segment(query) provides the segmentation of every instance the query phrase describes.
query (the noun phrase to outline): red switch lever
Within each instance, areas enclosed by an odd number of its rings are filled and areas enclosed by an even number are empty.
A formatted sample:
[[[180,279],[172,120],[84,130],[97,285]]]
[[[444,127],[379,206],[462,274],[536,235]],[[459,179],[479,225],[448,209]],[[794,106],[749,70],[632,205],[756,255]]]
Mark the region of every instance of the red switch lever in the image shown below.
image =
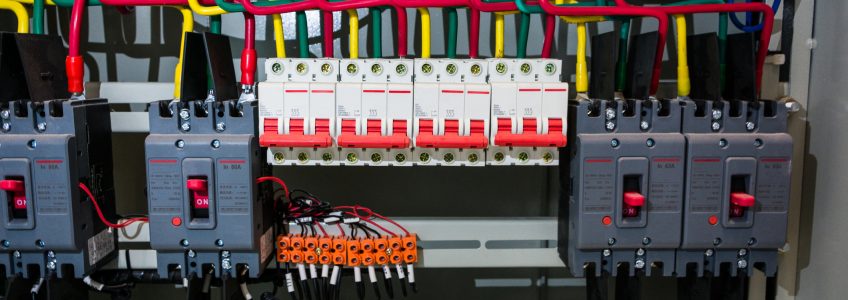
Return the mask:
[[[431,119],[419,119],[419,133],[416,139],[416,146],[423,148],[457,148],[480,149],[485,148],[488,144],[488,140],[485,135],[485,122],[482,120],[470,120],[469,125],[470,134],[467,136],[459,135],[459,120],[452,120],[448,119],[444,120],[444,135],[438,136],[433,134],[434,121]]]
[[[645,203],[645,197],[641,194],[637,192],[625,192],[623,195],[623,200],[624,204],[623,211],[623,217],[636,217],[641,207],[643,207]]]
[[[289,134],[281,134],[277,132],[277,128],[278,120],[273,118],[266,118],[263,125],[264,131],[259,140],[261,147],[302,147],[325,148],[332,146],[332,139],[329,133],[329,119],[315,119],[315,135],[304,135],[304,119],[300,118],[293,118],[289,120]]]
[[[18,209],[25,210],[27,207],[27,202],[25,192],[25,185],[23,181],[19,180],[0,180],[0,190],[8,192],[12,194],[13,206],[14,209]]]
[[[392,120],[394,132],[390,135],[383,136],[381,131],[382,120],[378,119],[368,119],[366,125],[366,135],[357,135],[355,132],[356,120],[352,119],[344,119],[342,125],[342,133],[337,139],[339,146],[346,148],[405,148],[409,147],[410,140],[406,133],[406,120]]]
[[[207,180],[203,179],[188,179],[186,183],[186,187],[192,194],[192,204],[195,209],[209,209],[209,201]]]
[[[731,217],[742,217],[746,209],[754,206],[755,202],[755,197],[749,194],[741,192],[734,192],[730,194],[731,207],[730,205],[730,213]]]
[[[508,118],[498,118],[498,130],[494,138],[494,145],[508,147],[508,146],[527,147],[564,147],[566,144],[566,138],[563,134],[563,128],[562,119],[552,118],[548,120],[548,134],[539,134],[536,132],[537,124],[537,118],[526,118],[522,120],[523,129],[523,133],[517,134],[512,134],[512,121]]]

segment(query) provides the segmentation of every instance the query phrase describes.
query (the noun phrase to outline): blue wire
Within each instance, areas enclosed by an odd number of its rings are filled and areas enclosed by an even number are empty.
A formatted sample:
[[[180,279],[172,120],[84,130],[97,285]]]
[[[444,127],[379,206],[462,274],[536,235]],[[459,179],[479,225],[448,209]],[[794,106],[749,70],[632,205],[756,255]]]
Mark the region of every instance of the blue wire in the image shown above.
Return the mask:
[[[735,13],[730,13],[730,18],[735,27],[745,32],[754,32],[762,30],[763,24],[761,23],[752,26],[743,24],[738,18]],[[774,0],[772,7],[772,11],[776,14],[782,0]],[[750,17],[752,13],[748,13],[747,16],[748,16],[747,20],[749,25],[752,21]],[[730,4],[734,3],[734,0],[727,0]],[[745,1],[750,3],[750,0]]]

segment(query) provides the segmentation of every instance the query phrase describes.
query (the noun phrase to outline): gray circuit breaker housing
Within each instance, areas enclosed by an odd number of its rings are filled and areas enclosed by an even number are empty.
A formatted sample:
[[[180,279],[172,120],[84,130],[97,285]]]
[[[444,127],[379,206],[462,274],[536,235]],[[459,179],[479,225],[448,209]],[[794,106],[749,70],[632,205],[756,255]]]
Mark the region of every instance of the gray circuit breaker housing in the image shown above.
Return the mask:
[[[777,249],[785,245],[789,199],[791,162],[793,143],[791,137],[786,133],[787,111],[784,102],[762,100],[753,102],[743,101],[688,101],[684,104],[682,129],[687,141],[687,160],[685,202],[682,241],[677,260],[676,271],[680,277],[690,272],[719,274],[720,268],[730,268],[730,274],[744,273],[751,276],[753,267],[761,268],[768,276],[774,275],[777,267]]]
[[[621,276],[632,276],[640,269],[650,276],[653,266],[660,268],[663,276],[672,276],[676,250],[680,242],[681,215],[683,186],[685,140],[680,133],[680,102],[663,100],[578,100],[571,103],[569,119],[574,129],[569,140],[574,141],[568,148],[571,163],[562,176],[569,176],[571,193],[562,199],[559,221],[560,255],[575,276],[584,276],[584,265],[594,264],[595,276],[605,272]],[[618,274],[617,265],[629,265],[628,274]]]
[[[0,191],[0,249],[2,256],[0,262],[7,276],[21,275],[28,278],[39,278],[49,271],[55,271],[59,278],[81,278],[113,259],[117,254],[115,232],[107,228],[99,219],[91,199],[86,196],[78,186],[81,182],[90,188],[106,218],[114,221],[115,213],[112,167],[110,110],[106,99],[54,100],[41,102],[19,101],[0,103],[0,123],[4,124],[0,134],[0,179],[9,184],[20,183],[24,189],[19,192],[7,189]]]
[[[151,247],[157,251],[158,273],[163,278],[179,268],[182,277],[199,276],[213,270],[216,277],[225,273],[234,279],[236,267],[249,267],[249,277],[256,277],[260,275],[273,251],[273,224],[270,204],[255,181],[262,173],[263,159],[260,154],[256,132],[257,120],[256,101],[240,102],[236,100],[220,101],[198,101],[184,102],[167,100],[153,103],[149,106],[150,134],[145,142]],[[197,186],[191,186],[188,181],[201,182],[205,195],[195,194]]]

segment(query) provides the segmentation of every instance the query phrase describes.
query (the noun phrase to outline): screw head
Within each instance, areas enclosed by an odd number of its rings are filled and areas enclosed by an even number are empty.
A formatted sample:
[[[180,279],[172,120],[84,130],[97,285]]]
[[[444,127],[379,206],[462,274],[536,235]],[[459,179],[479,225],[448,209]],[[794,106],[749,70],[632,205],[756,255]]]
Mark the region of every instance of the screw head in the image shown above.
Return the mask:
[[[352,63],[351,63],[346,66],[346,70],[348,74],[352,75],[357,73],[358,71],[358,67],[356,64]]]
[[[222,268],[225,270],[229,270],[232,268],[231,261],[229,258],[226,258],[221,261]]]
[[[554,158],[552,153],[550,152],[545,152],[542,157],[542,158],[545,163],[549,163],[553,162]]]
[[[714,252],[712,249],[708,249],[706,250],[705,250],[704,254],[706,257],[710,257],[713,256]]]
[[[218,140],[216,139],[212,141],[211,144],[212,147],[218,149],[216,148],[220,148],[221,144],[222,143]]]
[[[520,152],[518,155],[518,160],[521,162],[527,162],[529,159],[529,154],[526,152]]]
[[[605,111],[605,117],[607,120],[611,120],[616,118],[616,112],[614,109],[610,108],[606,108]]]
[[[13,252],[14,257],[17,258],[21,258],[21,254],[19,250],[18,252],[17,250]]]
[[[308,66],[304,63],[298,63],[296,66],[296,72],[301,75],[303,75],[308,72]]]
[[[642,243],[643,245],[647,245],[651,244],[652,241],[651,238],[647,237],[645,237],[642,239]]]
[[[371,161],[374,163],[378,163],[382,161],[382,155],[379,153],[372,153],[370,157]]]
[[[178,148],[184,148],[185,145],[185,141],[181,140],[177,140],[175,143],[175,146]]]
[[[747,250],[745,249],[740,249],[737,254],[739,255],[737,256],[743,256],[747,255]]]
[[[607,121],[605,124],[606,129],[609,131],[611,131],[615,129],[616,125],[615,123],[611,121]]]
[[[407,73],[408,69],[406,64],[398,64],[395,68],[396,73],[399,75],[404,75]]]
[[[11,124],[9,123],[3,123],[2,126],[2,130],[5,131],[9,131],[11,128]]]
[[[431,64],[427,63],[426,63],[421,66],[421,71],[425,74],[431,74],[433,70],[433,66]]]
[[[41,248],[45,247],[45,243],[44,241],[39,239],[39,240],[36,241],[35,244],[37,247]]]
[[[504,161],[505,157],[505,154],[502,152],[497,152],[496,154],[495,152],[494,158],[497,162],[501,162]]]
[[[221,247],[225,244],[224,243],[223,240],[219,239],[216,239],[215,244],[216,246]]]
[[[378,75],[382,73],[383,72],[383,68],[381,64],[377,63],[373,64],[372,63],[371,69],[370,67],[372,73],[376,75]]]
[[[762,146],[763,145],[763,141],[761,139],[757,138],[754,142],[754,146],[758,148]]]
[[[749,239],[748,244],[750,246],[755,245],[757,243],[757,239],[752,237],[753,238]]]
[[[430,155],[427,153],[421,153],[419,156],[419,161],[426,163],[430,161]]]
[[[322,161],[327,162],[328,162],[332,161],[333,157],[331,153],[323,153],[321,157],[322,157]]]
[[[283,68],[282,64],[278,63],[273,63],[271,67],[271,70],[273,74],[278,75],[282,74],[283,70]]]
[[[640,127],[642,130],[646,130],[649,129],[649,123],[646,121],[641,121],[640,123]]]
[[[508,69],[505,63],[501,62],[500,62],[496,64],[495,69],[498,74],[504,74],[506,73]]]
[[[728,144],[727,140],[725,139],[720,139],[719,142],[719,146],[723,148],[727,146]]]
[[[472,163],[476,163],[477,162],[479,158],[477,154],[475,153],[470,153],[468,156],[468,161]]]
[[[53,251],[48,251],[47,253],[47,257],[50,258],[55,258],[55,252]]]
[[[49,261],[46,266],[48,270],[49,269],[54,270],[56,269],[56,262],[54,261]]]
[[[11,244],[9,240],[2,240],[2,242],[0,242],[1,245],[2,243],[2,246],[6,248],[10,247]]]
[[[282,163],[284,160],[284,155],[281,153],[279,152],[277,152],[273,154],[274,160],[277,163]]]
[[[481,74],[482,72],[482,67],[478,64],[474,63],[470,68],[470,71],[472,75],[477,76]]]
[[[754,123],[749,121],[745,123],[746,129],[748,131],[753,131],[755,128],[756,127]]]
[[[180,242],[180,245],[184,247],[188,247],[189,245],[189,244],[188,240],[184,239],[183,238]],[[192,258],[193,256],[193,251],[189,251],[189,254]]]
[[[634,264],[634,267],[637,269],[643,269],[645,266],[645,261],[642,259],[637,259]]]
[[[737,266],[739,269],[743,269],[747,268],[748,264],[746,260],[738,260],[737,262]]]
[[[303,152],[299,152],[297,155],[298,161],[302,163],[303,163],[309,160],[309,156],[307,153]]]
[[[42,132],[46,130],[46,123],[41,122],[37,124],[37,127],[36,125],[38,131]]]
[[[611,147],[615,148],[619,146],[620,144],[619,140],[614,138],[614,139],[611,140],[610,145]]]
[[[228,251],[222,251],[222,257],[225,258],[229,258],[230,256],[230,252]]]
[[[643,256],[645,254],[645,250],[643,248],[639,248],[638,250],[637,248],[636,255],[639,256]]]
[[[722,239],[720,238],[716,238],[713,240],[713,244],[716,245],[716,246],[721,244],[722,243]]]
[[[397,153],[394,158],[396,162],[401,163],[405,162],[406,160],[407,159],[405,154],[401,153]]]
[[[556,72],[557,68],[555,64],[551,63],[547,63],[544,68],[545,73],[549,75],[553,75]]]
[[[453,162],[455,158],[453,153],[445,153],[443,157],[443,160],[448,163],[452,163]]]
[[[188,120],[190,117],[190,113],[188,109],[181,109],[179,113],[179,117],[184,120]]]
[[[221,131],[225,131],[226,127],[226,124],[223,122],[218,122],[216,125],[216,131],[223,132]]]
[[[0,111],[0,118],[4,119],[8,119],[10,117],[10,113],[9,110],[4,110]]]
[[[186,131],[190,131],[191,127],[190,123],[186,122],[185,122],[181,124],[181,130]]]
[[[717,131],[721,129],[721,124],[718,122],[712,122],[711,127],[711,128],[713,131]]]
[[[713,109],[711,113],[712,119],[714,120],[718,120],[722,118],[723,117],[723,113],[721,110],[717,109]]]
[[[609,238],[608,239],[608,245],[614,245],[616,243],[616,239],[611,237]]]
[[[611,255],[611,250],[607,249],[605,249],[602,251],[602,255],[605,257],[607,257]]]
[[[532,66],[528,63],[522,63],[520,67],[520,71],[524,74],[529,74],[532,70]]]
[[[35,149],[37,146],[37,141],[33,139],[33,140],[28,141],[27,146],[32,149]]]
[[[321,73],[324,75],[328,75],[333,71],[333,67],[329,63],[325,63],[321,65]]]
[[[655,142],[652,138],[648,138],[646,141],[646,145],[647,147],[651,147],[655,146]]]
[[[356,153],[348,153],[346,156],[346,160],[351,163],[354,163],[358,161],[358,157],[357,157]]]
[[[458,70],[457,65],[453,63],[449,63],[446,67],[445,71],[446,69],[447,74],[451,75],[455,75],[456,74]]]

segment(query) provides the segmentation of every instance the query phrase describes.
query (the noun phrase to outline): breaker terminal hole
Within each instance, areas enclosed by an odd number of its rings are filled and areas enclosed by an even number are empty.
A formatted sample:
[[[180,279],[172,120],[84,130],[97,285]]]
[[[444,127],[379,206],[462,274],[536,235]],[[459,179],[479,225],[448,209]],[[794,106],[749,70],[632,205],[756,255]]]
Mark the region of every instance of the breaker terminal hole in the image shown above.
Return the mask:
[[[775,117],[777,113],[777,107],[778,103],[775,101],[763,101],[759,104],[762,105],[762,106],[765,118],[766,117]]]
[[[28,117],[28,111],[27,107],[26,102],[22,101],[15,101],[13,104],[15,115],[16,116],[20,118],[24,118]]]
[[[741,117],[742,115],[743,106],[744,102],[738,101],[732,101],[734,102],[730,102],[730,104],[729,113],[730,117]]]
[[[62,101],[51,101],[49,105],[50,105],[49,109],[51,117],[62,117],[63,115],[63,110]]]
[[[201,118],[205,118],[208,117],[208,113],[206,109],[205,110],[203,101],[196,101],[193,103],[194,109],[195,117]]]
[[[624,103],[623,108],[622,115],[626,117],[631,117],[635,116],[636,113],[635,108],[636,108],[636,104],[635,100],[626,100]]]
[[[706,102],[704,101],[696,101],[695,104],[695,116],[698,117],[705,117],[706,115]]]

